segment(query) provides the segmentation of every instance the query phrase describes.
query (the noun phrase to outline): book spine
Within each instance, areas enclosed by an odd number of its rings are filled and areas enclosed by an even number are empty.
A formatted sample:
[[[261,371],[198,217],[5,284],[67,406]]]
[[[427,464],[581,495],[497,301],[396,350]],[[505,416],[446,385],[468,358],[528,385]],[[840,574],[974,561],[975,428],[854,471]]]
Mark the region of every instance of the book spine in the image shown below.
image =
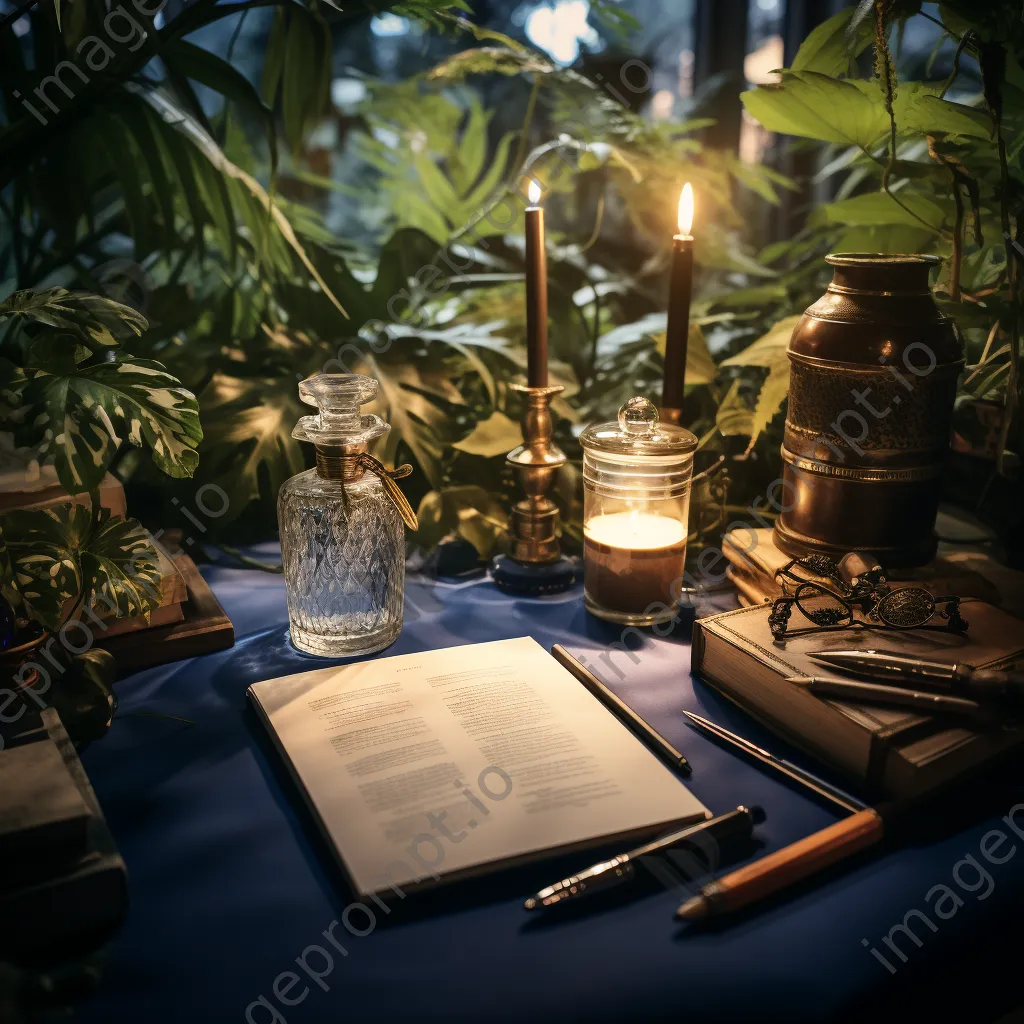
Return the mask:
[[[705,641],[704,632],[699,619],[694,621],[692,632],[691,647],[691,664],[690,668],[692,673],[699,673],[703,666],[705,647]]]

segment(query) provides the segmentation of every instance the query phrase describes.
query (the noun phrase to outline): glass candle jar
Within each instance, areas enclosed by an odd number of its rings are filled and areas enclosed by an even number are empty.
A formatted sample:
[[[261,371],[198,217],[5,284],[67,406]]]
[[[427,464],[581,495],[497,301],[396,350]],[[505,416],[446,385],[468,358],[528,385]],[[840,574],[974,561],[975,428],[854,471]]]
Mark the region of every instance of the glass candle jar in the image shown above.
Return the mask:
[[[618,411],[618,422],[591,426],[582,433],[584,489],[584,582],[586,608],[602,619],[630,625],[649,625],[671,620],[677,613],[685,562],[690,492],[696,437],[684,428],[659,422],[657,408],[645,398],[633,397]]]

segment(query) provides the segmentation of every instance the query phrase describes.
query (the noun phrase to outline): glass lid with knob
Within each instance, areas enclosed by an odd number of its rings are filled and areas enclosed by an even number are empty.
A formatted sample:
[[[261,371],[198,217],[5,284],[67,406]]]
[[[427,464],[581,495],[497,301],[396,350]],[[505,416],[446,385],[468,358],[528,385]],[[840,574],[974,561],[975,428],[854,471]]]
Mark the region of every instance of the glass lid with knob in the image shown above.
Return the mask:
[[[300,399],[305,403],[318,408],[318,414],[301,417],[291,434],[294,438],[327,447],[352,446],[364,446],[390,430],[390,425],[377,415],[361,415],[360,407],[372,401],[378,394],[378,381],[364,375],[319,373],[301,381],[298,388]]]
[[[630,458],[647,457],[675,459],[693,453],[698,443],[696,436],[685,428],[660,422],[657,408],[649,399],[639,396],[630,399],[620,407],[616,421],[589,426],[579,438],[584,449],[597,453]]]
[[[584,601],[589,612],[609,621],[634,625],[651,625],[675,618],[685,565],[689,503],[696,437],[685,428],[660,422],[656,406],[644,397],[633,397],[620,408],[616,422],[593,426],[582,432],[584,496]]]

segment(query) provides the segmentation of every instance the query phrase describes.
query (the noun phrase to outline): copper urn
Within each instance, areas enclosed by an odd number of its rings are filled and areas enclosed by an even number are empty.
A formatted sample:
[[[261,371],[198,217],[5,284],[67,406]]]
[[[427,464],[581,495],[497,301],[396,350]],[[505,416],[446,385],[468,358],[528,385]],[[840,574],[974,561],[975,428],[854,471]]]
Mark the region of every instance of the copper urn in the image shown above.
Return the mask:
[[[826,257],[835,274],[824,296],[806,310],[790,339],[791,382],[783,446],[784,482],[775,534],[777,546],[792,555],[820,552],[840,556],[851,550],[869,553],[886,567],[922,565],[934,556],[937,542],[934,529],[958,376],[964,363],[962,342],[953,321],[939,311],[929,289],[929,270],[942,259],[926,255],[833,254]]]

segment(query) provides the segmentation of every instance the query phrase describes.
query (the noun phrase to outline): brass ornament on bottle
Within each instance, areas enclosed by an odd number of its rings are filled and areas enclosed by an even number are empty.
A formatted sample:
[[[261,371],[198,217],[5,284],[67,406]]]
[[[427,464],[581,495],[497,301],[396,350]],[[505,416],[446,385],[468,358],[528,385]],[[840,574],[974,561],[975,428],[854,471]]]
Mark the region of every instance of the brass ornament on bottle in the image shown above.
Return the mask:
[[[870,552],[884,564],[897,567],[925,564],[936,552],[934,525],[941,488],[941,475],[948,450],[957,380],[964,363],[962,343],[953,321],[938,310],[928,286],[928,273],[942,259],[925,255],[833,254],[826,257],[835,274],[824,296],[806,310],[790,339],[791,382],[783,445],[784,485],[778,499],[783,509],[775,525],[776,544],[795,557],[816,551],[839,556],[850,551]]]

